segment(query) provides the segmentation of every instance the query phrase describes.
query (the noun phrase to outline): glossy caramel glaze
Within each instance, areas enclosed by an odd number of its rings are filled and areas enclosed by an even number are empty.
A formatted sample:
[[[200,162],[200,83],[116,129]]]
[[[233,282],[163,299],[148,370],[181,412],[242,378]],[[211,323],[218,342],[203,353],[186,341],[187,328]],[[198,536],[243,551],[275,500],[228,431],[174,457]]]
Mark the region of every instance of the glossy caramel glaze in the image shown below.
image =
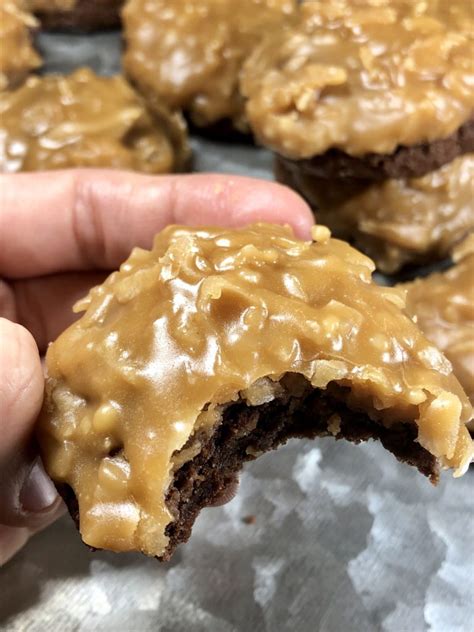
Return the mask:
[[[363,155],[370,152],[390,155],[398,145],[412,145],[450,136],[470,117],[474,106],[474,82],[472,56],[474,32],[472,3],[466,0],[308,0],[301,6],[301,17],[298,25],[277,30],[256,49],[245,64],[241,80],[243,93],[248,99],[246,111],[254,133],[266,145],[285,156],[298,159],[321,154],[331,148],[337,148],[351,155]]]
[[[31,39],[31,30],[37,28],[38,24],[36,20],[26,9],[25,3],[21,0],[0,0],[0,90],[17,86],[32,70],[41,66],[41,58],[33,47]]]
[[[474,154],[467,154],[420,178],[385,180],[379,183],[346,183],[346,188],[336,181],[327,181],[323,178],[316,178],[297,167],[293,169],[277,157],[276,178],[294,188],[304,196],[314,209],[318,222],[328,226],[335,236],[349,241],[373,259],[378,269],[387,274],[393,274],[406,265],[415,265],[440,260],[447,257],[453,246],[474,229]]]
[[[441,350],[452,363],[455,374],[474,405],[474,234],[471,234],[454,252],[455,265],[446,271],[432,274],[428,277],[419,279],[407,285],[407,308],[410,314],[415,317],[419,326],[428,338]]]
[[[121,76],[100,77],[84,67],[67,76],[53,75],[29,78],[25,84],[14,92],[0,94],[0,171],[10,172],[43,170],[73,167],[105,167],[131,169],[148,173],[166,173],[183,169],[189,158],[185,124],[179,114],[173,114],[164,106],[158,103],[149,109]]]
[[[123,12],[123,17],[126,48],[124,59],[124,68],[135,85],[146,97],[158,95],[172,107],[186,110],[197,126],[208,126],[228,118],[240,131],[247,131],[247,123],[243,113],[243,102],[238,87],[238,76],[245,58],[266,33],[279,28],[295,12],[297,0],[206,0],[199,2],[190,2],[186,0],[128,0]]]
[[[326,226],[313,228],[314,243],[297,240],[289,228],[258,224],[242,229],[168,227],[156,237],[152,251],[136,249],[122,266],[75,307],[86,313],[49,347],[47,358],[48,377],[45,404],[38,430],[44,464],[54,481],[71,485],[78,500],[82,537],[91,546],[116,550],[140,550],[151,555],[161,555],[167,546],[166,527],[173,519],[165,500],[174,469],[200,451],[199,443],[180,451],[190,438],[201,432],[211,433],[222,418],[223,407],[241,397],[251,406],[272,400],[277,382],[288,373],[304,375],[316,389],[326,389],[330,382],[343,386],[348,407],[366,412],[374,421],[388,426],[398,422],[418,425],[418,442],[446,467],[453,467],[459,476],[466,469],[472,455],[472,442],[463,422],[471,416],[472,409],[444,356],[425,337],[403,311],[404,292],[372,283],[373,262],[343,242],[332,239]]]

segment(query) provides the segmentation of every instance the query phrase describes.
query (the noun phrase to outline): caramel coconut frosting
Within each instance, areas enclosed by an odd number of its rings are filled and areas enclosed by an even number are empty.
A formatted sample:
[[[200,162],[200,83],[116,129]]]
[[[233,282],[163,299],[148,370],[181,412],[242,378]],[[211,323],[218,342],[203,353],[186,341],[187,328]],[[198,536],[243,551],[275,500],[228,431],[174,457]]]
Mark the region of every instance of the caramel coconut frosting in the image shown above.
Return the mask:
[[[50,75],[43,77],[32,77],[18,90],[0,95],[0,133],[3,138],[0,154],[0,171],[14,172],[73,167],[113,167],[153,173],[164,173],[182,169],[189,158],[185,124],[179,114],[173,114],[164,106],[156,103],[153,109],[147,109],[140,98],[121,76],[99,77],[86,67],[68,76]]]
[[[446,356],[451,362],[456,376],[474,404],[474,233],[455,249],[453,256],[455,263],[451,268],[443,272],[432,274],[428,277],[419,279],[407,285],[407,308],[425,334]]]
[[[470,118],[474,105],[472,53],[474,33],[472,3],[464,0],[309,0],[303,3],[299,23],[277,30],[258,47],[246,62],[242,77],[242,92],[248,98],[247,114],[254,132],[263,143],[281,154],[294,159],[309,158],[335,147],[356,157],[368,153],[391,154],[398,145],[414,145],[450,136]]]
[[[242,229],[169,227],[156,237],[151,251],[135,249],[122,267],[74,307],[84,314],[48,349],[46,399],[38,430],[44,464],[78,519],[83,540],[91,546],[119,551],[136,550],[167,559],[179,540],[187,539],[194,516],[215,494],[220,474],[227,480],[246,461],[293,436],[331,435],[356,441],[376,436],[401,459],[413,464],[436,481],[439,466],[453,469],[460,476],[471,461],[472,443],[464,422],[472,416],[470,403],[453,374],[451,365],[404,312],[404,291],[377,286],[372,282],[373,262],[343,242],[332,239],[326,227],[313,228],[313,242],[296,240],[289,228],[258,224]]]
[[[20,83],[30,72],[41,65],[41,59],[33,47],[31,39],[31,30],[36,29],[38,24],[33,15],[26,10],[26,6],[24,0],[0,0],[0,90],[12,87]]]
[[[199,126],[210,126],[223,120],[230,121],[241,131],[248,131],[238,84],[241,67],[246,58],[267,32],[277,30],[296,12],[297,0],[207,0],[196,2],[185,0],[129,0],[123,10],[124,32],[127,46],[124,57],[124,68],[138,89],[148,98],[153,98],[157,95],[173,108],[181,108],[188,112],[194,123]]]
[[[131,169],[148,173],[165,173],[183,169],[189,158],[185,124],[182,118],[157,102],[149,109],[121,76],[100,77],[84,67],[67,76],[51,75],[43,77],[30,77],[22,87],[12,92],[0,94],[0,171],[9,172],[42,170],[72,167],[107,167]]]

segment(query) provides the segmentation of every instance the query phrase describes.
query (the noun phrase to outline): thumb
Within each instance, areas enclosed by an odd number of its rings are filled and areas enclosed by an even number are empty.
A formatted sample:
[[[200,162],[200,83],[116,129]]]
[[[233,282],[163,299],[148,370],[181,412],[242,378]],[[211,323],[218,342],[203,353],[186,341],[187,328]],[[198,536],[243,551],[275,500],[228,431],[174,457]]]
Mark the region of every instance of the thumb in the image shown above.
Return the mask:
[[[45,472],[36,450],[33,432],[34,424],[42,404],[44,383],[41,362],[36,344],[30,333],[25,328],[0,317],[0,523],[9,526],[39,528],[50,520],[51,514],[56,511],[60,502],[53,484]]]

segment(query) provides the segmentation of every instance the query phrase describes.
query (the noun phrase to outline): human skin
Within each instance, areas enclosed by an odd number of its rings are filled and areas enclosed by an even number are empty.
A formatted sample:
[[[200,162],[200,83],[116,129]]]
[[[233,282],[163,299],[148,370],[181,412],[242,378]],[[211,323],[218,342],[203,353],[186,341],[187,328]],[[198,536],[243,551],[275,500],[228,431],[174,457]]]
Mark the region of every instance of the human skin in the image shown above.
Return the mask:
[[[233,226],[245,225],[259,220],[292,225],[298,237],[309,238],[313,220],[309,208],[301,198],[284,186],[254,179],[226,175],[146,176],[125,172],[101,170],[70,170],[29,174],[0,175],[0,566],[13,556],[25,543],[32,534],[54,521],[65,510],[53,484],[44,471],[35,446],[33,428],[42,404],[44,380],[41,358],[50,342],[76,317],[71,310],[72,304],[119,265],[135,246],[150,248],[154,234],[170,223]]]

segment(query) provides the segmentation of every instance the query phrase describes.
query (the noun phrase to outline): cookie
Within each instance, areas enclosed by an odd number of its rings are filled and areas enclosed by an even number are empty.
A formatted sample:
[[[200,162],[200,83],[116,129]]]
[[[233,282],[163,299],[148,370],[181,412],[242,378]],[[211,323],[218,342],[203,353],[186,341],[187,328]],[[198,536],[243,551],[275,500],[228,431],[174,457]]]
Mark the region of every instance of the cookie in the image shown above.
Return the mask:
[[[241,73],[241,90],[246,99],[246,113],[256,139],[276,152],[276,176],[309,199],[319,221],[327,222],[337,236],[348,236],[376,261],[382,271],[393,273],[402,266],[437,260],[468,230],[474,214],[473,202],[466,200],[467,184],[449,186],[452,195],[459,193],[459,200],[438,196],[437,175],[456,170],[456,160],[474,152],[474,86],[471,79],[474,23],[471,7],[463,0],[444,2],[419,2],[411,0],[312,0],[302,4],[298,19],[270,35],[252,52]],[[419,189],[426,191],[422,202],[413,205],[411,215],[407,203]],[[430,201],[449,209],[448,217],[443,217],[440,210],[429,206]],[[421,209],[428,214],[426,226],[421,225]],[[433,230],[432,237],[425,236],[427,225]],[[396,191],[401,208],[394,204]]]
[[[85,313],[49,347],[46,360],[48,375],[44,408],[37,429],[44,465],[78,519],[82,538],[89,546],[119,551],[136,550],[168,560],[179,543],[187,539],[199,510],[215,501],[233,484],[242,464],[294,437],[330,436],[355,442],[378,438],[386,448],[436,482],[440,467],[453,467],[458,475],[466,470],[474,449],[465,423],[473,411],[446,358],[430,343],[404,311],[403,292],[372,283],[373,262],[343,242],[331,238],[327,227],[313,227],[313,242],[297,240],[288,227],[260,224],[241,229],[169,227],[156,236],[152,251],[136,249],[122,266],[75,307]]]
[[[384,157],[395,153],[399,147],[408,148],[450,138],[471,118],[474,107],[474,90],[471,79],[474,18],[469,4],[462,0],[423,3],[405,0],[313,0],[302,4],[297,22],[273,32],[255,49],[244,65],[241,77],[241,89],[246,99],[246,112],[254,133],[261,142],[279,154],[295,160],[311,159],[335,148],[355,158],[377,153]]]
[[[278,29],[296,13],[297,0],[239,0],[237,7],[235,0],[207,0],[196,3],[185,0],[129,0],[123,11],[125,50],[123,61],[125,71],[138,90],[147,98],[158,96],[171,107],[184,110],[194,125],[200,128],[213,128],[213,132],[225,130],[228,123],[241,132],[249,132],[242,97],[239,90],[239,75],[244,60],[267,33]]]
[[[327,225],[335,236],[348,241],[371,257],[380,271],[386,274],[394,274],[407,267],[415,267],[429,262],[440,261],[447,257],[454,245],[474,229],[474,203],[473,194],[474,168],[474,154],[466,154],[419,178],[408,178],[377,180],[362,180],[355,178],[335,178],[317,177],[291,162],[278,156],[275,160],[275,175],[277,180],[299,191],[314,209],[318,222]]]
[[[0,93],[0,132],[4,141],[4,149],[0,157],[0,171],[9,172],[46,170],[79,167],[103,167],[129,169],[146,173],[168,173],[185,169],[189,163],[190,153],[184,120],[176,113],[171,113],[166,106],[157,102],[148,108],[122,76],[101,77],[84,67],[67,76],[51,75],[30,78],[17,91]]]

